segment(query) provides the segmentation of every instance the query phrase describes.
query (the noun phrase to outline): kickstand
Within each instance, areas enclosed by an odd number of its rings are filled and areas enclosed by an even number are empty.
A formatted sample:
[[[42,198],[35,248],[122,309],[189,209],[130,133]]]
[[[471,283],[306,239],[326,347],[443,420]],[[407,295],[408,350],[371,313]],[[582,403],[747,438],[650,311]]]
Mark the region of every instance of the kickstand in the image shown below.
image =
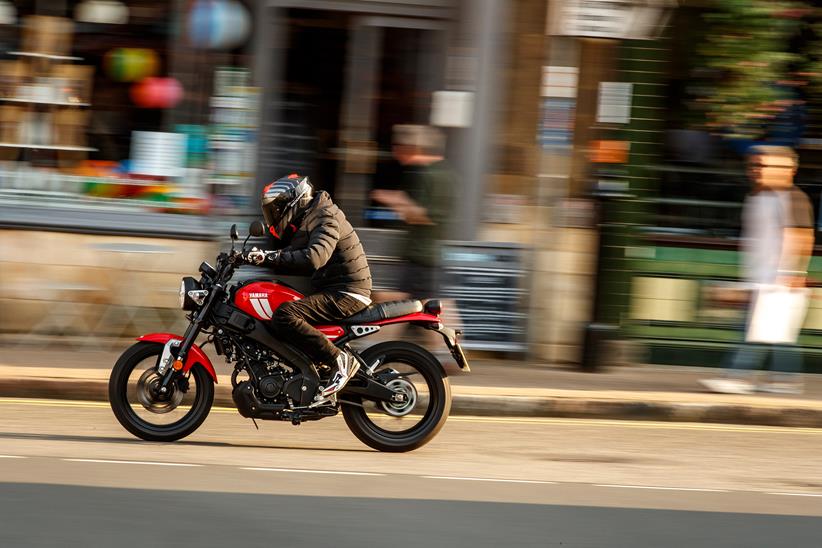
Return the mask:
[[[252,418],[252,421],[256,429],[259,430],[259,427],[254,418]]]

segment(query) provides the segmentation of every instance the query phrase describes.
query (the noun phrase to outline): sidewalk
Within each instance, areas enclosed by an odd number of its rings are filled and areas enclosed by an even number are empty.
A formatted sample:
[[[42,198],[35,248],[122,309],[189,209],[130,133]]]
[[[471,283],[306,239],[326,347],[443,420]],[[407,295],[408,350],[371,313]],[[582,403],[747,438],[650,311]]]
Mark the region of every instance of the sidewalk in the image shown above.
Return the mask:
[[[807,376],[805,394],[801,396],[767,395],[734,396],[705,393],[697,383],[698,379],[718,375],[718,369],[642,366],[625,366],[594,374],[550,366],[474,359],[471,375],[449,369],[453,395],[452,414],[531,417],[564,417],[725,423],[807,427],[822,427],[822,376]],[[95,351],[55,346],[43,348],[0,345],[0,397],[51,398],[105,400],[109,371],[120,351]],[[211,356],[220,378],[215,396],[217,405],[231,405],[229,369],[219,357]]]

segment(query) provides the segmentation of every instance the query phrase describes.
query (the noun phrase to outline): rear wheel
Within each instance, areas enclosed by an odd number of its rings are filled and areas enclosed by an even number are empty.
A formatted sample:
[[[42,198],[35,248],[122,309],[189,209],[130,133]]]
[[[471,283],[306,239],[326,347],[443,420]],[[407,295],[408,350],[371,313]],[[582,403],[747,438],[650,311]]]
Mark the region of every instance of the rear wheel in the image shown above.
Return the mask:
[[[161,394],[159,389],[161,380],[157,367],[164,345],[150,342],[139,342],[124,352],[115,365],[111,374],[109,386],[109,401],[116,418],[124,428],[139,438],[149,441],[175,441],[192,433],[203,423],[211,408],[214,395],[213,380],[203,367],[194,366],[187,375],[176,378],[169,385],[166,392]]]
[[[389,452],[405,452],[419,448],[431,440],[444,425],[450,412],[451,400],[450,384],[440,364],[432,354],[420,346],[403,342],[385,342],[366,349],[361,355],[367,365],[378,364],[372,375],[382,380],[390,388],[404,395],[401,402],[375,402],[342,392],[341,397],[343,417],[353,434],[365,444],[377,450]]]

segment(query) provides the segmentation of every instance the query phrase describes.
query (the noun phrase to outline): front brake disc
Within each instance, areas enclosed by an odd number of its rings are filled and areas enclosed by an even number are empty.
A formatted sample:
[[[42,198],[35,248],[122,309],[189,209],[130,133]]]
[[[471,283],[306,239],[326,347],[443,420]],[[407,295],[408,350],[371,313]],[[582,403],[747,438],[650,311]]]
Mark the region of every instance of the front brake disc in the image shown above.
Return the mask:
[[[137,398],[141,405],[147,410],[156,414],[163,414],[171,412],[179,406],[184,396],[184,391],[177,388],[174,382],[169,385],[170,394],[166,397],[161,398],[157,396],[157,388],[162,380],[156,369],[149,369],[142,374],[137,383]]]

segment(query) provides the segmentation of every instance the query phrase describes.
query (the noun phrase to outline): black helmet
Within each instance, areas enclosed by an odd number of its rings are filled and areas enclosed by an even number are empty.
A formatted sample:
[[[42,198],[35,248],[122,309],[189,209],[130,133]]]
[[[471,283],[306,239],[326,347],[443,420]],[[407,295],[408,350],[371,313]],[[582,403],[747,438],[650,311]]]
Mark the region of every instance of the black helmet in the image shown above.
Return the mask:
[[[262,211],[266,223],[271,234],[278,238],[282,237],[286,229],[310,203],[313,197],[313,189],[308,177],[294,173],[267,185],[263,190],[261,200]]]

